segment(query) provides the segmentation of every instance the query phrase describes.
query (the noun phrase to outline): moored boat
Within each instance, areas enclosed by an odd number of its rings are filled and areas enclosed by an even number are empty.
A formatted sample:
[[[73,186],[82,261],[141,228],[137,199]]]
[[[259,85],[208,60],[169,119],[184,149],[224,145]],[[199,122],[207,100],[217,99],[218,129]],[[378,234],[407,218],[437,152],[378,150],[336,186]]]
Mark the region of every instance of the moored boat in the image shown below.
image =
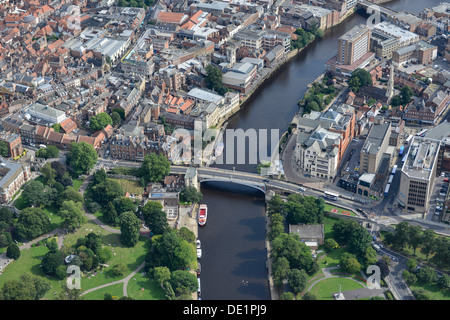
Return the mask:
[[[206,224],[207,218],[207,205],[205,204],[201,204],[199,207],[198,222],[200,226],[202,226]]]

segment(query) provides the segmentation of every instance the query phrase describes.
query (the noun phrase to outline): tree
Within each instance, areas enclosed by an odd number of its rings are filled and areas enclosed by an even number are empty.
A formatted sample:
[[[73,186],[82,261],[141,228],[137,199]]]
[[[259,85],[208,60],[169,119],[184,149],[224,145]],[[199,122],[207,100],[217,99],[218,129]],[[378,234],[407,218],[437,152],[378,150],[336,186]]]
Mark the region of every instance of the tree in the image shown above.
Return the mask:
[[[64,219],[61,226],[65,229],[71,231],[71,232],[75,230],[85,223],[86,223],[87,219],[84,214],[83,205],[81,202],[76,202],[72,200],[64,201],[59,212],[60,216]]]
[[[275,259],[272,264],[272,275],[274,283],[277,287],[282,285],[284,280],[288,277],[290,270],[290,265],[288,259],[284,257],[280,257],[276,259]]]
[[[50,162],[47,162],[43,167],[41,170],[42,175],[44,176],[44,180],[45,184],[50,185],[48,186],[53,186],[56,181],[56,172],[52,167]]]
[[[353,92],[357,92],[362,87],[372,85],[372,78],[369,72],[364,69],[360,68],[358,68],[353,71],[349,80],[348,83],[349,86]]]
[[[303,291],[306,287],[307,281],[308,276],[304,270],[294,269],[289,272],[288,279],[288,283],[290,287],[294,292],[296,294]]]
[[[56,147],[52,145],[50,145],[45,148],[39,148],[41,149],[37,150],[36,155],[38,157],[47,159],[52,158],[57,158],[59,155],[59,149]]]
[[[361,269],[361,265],[356,258],[356,256],[347,252],[346,252],[341,256],[340,261],[340,265],[343,270],[349,273],[356,273],[360,271]]]
[[[356,228],[354,228],[351,232],[351,236],[349,241],[349,245],[351,249],[351,251],[357,255],[358,257],[362,257],[366,252],[367,248],[371,246],[372,238],[370,234],[367,230],[367,229],[362,226],[358,224]]]
[[[293,194],[288,197],[288,201],[284,205],[284,210],[287,215],[287,221],[291,224],[298,224],[303,223],[305,224],[322,223],[324,215],[323,212],[324,207],[325,207],[323,199],[317,198],[310,196],[305,196]]]
[[[118,182],[114,180],[109,180],[100,183],[90,188],[89,192],[91,195],[92,200],[98,203],[103,206],[110,202],[114,202],[115,199],[119,198],[125,194]]]
[[[408,233],[407,240],[408,238],[408,244],[414,249],[413,254],[415,255],[417,247],[419,247],[422,243],[423,239],[422,232],[422,228],[419,226],[415,226],[413,225],[409,227],[407,231]]]
[[[9,150],[7,145],[5,141],[1,140],[0,141],[0,156],[4,157],[8,157],[9,155]]]
[[[283,213],[284,203],[280,196],[281,195],[276,194],[269,200],[268,205],[268,212],[269,216],[274,215],[272,214],[279,213],[279,214]]]
[[[45,187],[43,183],[37,180],[33,180],[24,187],[22,194],[23,198],[29,206],[40,206],[40,205],[44,206],[48,204],[50,199],[49,198],[49,188]]]
[[[18,221],[14,224],[14,228],[15,232],[20,239],[27,241],[35,238],[45,233],[50,231],[50,222],[47,216],[43,210],[39,208],[26,208],[22,210],[19,215]]]
[[[294,294],[291,292],[284,292],[280,295],[279,300],[282,300],[287,301],[294,300]]]
[[[193,203],[199,203],[202,199],[203,195],[199,192],[197,190],[194,186],[188,186],[183,188],[180,192],[179,196],[180,202],[188,203],[192,202]]]
[[[98,155],[93,146],[83,141],[79,143],[75,142],[71,143],[71,149],[68,153],[66,157],[67,159],[67,163],[71,166],[75,173],[82,174],[87,172],[94,167],[97,162]]]
[[[412,285],[413,285],[417,282],[417,278],[414,274],[407,270],[405,270],[402,272],[402,276],[406,283],[411,286]]]
[[[329,238],[324,241],[325,248],[327,252],[330,252],[335,249],[339,248],[339,245],[334,239],[330,238]]]
[[[0,300],[38,300],[42,298],[49,289],[50,291],[51,285],[49,281],[40,277],[25,273],[20,276],[19,279],[7,280],[0,291]]]
[[[117,277],[119,277],[124,276],[127,270],[127,269],[124,263],[120,263],[116,265],[115,265],[112,270],[112,274]]]
[[[428,260],[429,256],[435,249],[435,235],[436,235],[434,231],[430,229],[425,229],[422,234],[422,240],[421,253],[425,254],[426,256],[426,260]]]
[[[114,123],[113,122],[112,118],[108,114],[103,112],[98,114],[97,115],[90,118],[90,122],[89,127],[90,125],[91,130],[96,131],[100,130],[104,128],[108,125],[112,125]]]
[[[115,207],[112,202],[108,202],[103,212],[103,217],[107,223],[114,224],[116,224],[118,217],[117,211],[116,211]]]
[[[414,272],[415,271],[417,266],[418,266],[417,260],[413,259],[409,259],[406,264],[407,268],[410,272]]]
[[[196,275],[192,273],[187,270],[176,270],[172,272],[169,282],[178,294],[188,294],[194,292],[198,289],[198,283]]]
[[[218,94],[223,95],[230,90],[224,86],[223,85],[222,78],[222,74],[221,70],[217,67],[211,64],[209,64],[206,68],[207,75],[206,78],[206,84],[209,89],[215,90]]]
[[[163,283],[170,280],[171,274],[170,270],[166,267],[164,266],[160,266],[162,267],[155,267],[153,270],[153,276],[155,280],[161,284],[161,287],[163,287]]]
[[[318,300],[316,295],[312,293],[309,291],[307,292],[303,295],[302,300]]]
[[[145,155],[144,160],[138,172],[139,178],[140,176],[143,180],[146,185],[150,182],[156,182],[161,181],[164,177],[170,173],[170,163],[164,155],[152,153],[148,155]]]
[[[180,237],[175,230],[169,228],[161,235],[153,236],[150,249],[145,259],[147,268],[161,266],[165,266],[172,271],[186,268],[192,266],[197,260],[196,250],[194,245],[189,243]]]
[[[380,269],[381,277],[383,279],[387,276],[389,275],[390,271],[388,266],[385,260],[381,259],[377,261],[376,264]]]
[[[65,174],[67,170],[66,166],[62,163],[58,161],[52,161],[51,164],[51,168],[55,170],[55,177],[56,181],[62,182],[61,181]]]
[[[45,274],[48,275],[52,276],[56,274],[56,271],[59,266],[63,265],[63,258],[61,253],[57,250],[58,251],[51,251],[49,252],[43,257],[42,262],[42,269]]]
[[[443,274],[442,276],[438,278],[437,283],[440,288],[446,290],[446,289],[450,289],[450,276],[447,274]]]
[[[404,105],[406,105],[410,103],[412,99],[413,93],[412,88],[408,86],[403,86],[400,92],[401,103]]]
[[[128,211],[132,211],[135,212],[137,208],[137,206],[136,202],[132,199],[125,197],[119,197],[121,198],[116,198],[114,201],[114,206],[118,215],[119,215],[124,212]]]
[[[119,123],[123,120],[122,119],[119,113],[115,111],[113,113],[112,111],[111,117],[113,125],[114,125],[121,124]]]
[[[6,253],[6,256],[9,258],[16,260],[20,257],[20,250],[18,246],[13,242],[8,246]]]
[[[121,232],[120,239],[123,244],[129,247],[134,247],[138,243],[140,230],[141,222],[136,216],[133,212],[124,212],[119,218],[119,223]]]
[[[78,202],[82,204],[84,203],[84,200],[83,195],[76,190],[72,187],[66,187],[62,193],[61,193],[56,201],[56,206],[61,207],[63,203],[63,202],[68,201]]]
[[[426,284],[430,284],[436,281],[437,280],[437,276],[435,270],[428,266],[424,266],[419,269],[416,274],[418,280],[423,283]]]

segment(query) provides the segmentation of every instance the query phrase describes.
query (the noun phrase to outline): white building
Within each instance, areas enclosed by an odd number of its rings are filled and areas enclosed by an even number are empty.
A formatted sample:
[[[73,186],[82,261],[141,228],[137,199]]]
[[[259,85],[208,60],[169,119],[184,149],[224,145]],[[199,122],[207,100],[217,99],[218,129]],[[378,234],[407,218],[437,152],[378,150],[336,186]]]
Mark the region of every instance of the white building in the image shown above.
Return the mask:
[[[65,120],[66,120],[67,116],[66,116],[65,112],[59,110],[46,105],[40,104],[41,103],[36,103],[31,106],[30,106],[28,110],[28,114],[39,119],[41,119],[51,123],[60,123]]]

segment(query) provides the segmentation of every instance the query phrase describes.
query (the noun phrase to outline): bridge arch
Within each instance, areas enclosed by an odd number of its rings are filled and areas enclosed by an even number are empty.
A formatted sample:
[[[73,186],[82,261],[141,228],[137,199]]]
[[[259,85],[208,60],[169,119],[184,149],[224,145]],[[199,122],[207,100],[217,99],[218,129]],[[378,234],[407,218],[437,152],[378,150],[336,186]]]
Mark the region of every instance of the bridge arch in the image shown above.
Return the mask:
[[[199,181],[200,183],[207,182],[221,182],[235,184],[252,188],[257,190],[265,194],[267,190],[265,184],[259,183],[254,183],[238,179],[231,179],[216,177],[212,178],[200,178]]]

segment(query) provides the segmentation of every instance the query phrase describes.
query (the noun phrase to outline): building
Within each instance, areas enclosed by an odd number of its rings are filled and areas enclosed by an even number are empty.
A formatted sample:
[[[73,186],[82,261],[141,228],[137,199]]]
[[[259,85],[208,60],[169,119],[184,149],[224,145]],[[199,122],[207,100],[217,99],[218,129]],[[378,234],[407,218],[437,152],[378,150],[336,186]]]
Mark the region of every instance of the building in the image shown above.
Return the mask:
[[[366,139],[360,154],[360,174],[367,173],[377,173],[377,170],[380,163],[383,155],[386,151],[389,144],[391,130],[391,126],[390,122],[380,124],[373,124]]]
[[[65,112],[59,110],[49,106],[41,104],[42,103],[34,103],[28,110],[28,114],[32,116],[41,120],[43,120],[49,123],[60,123],[64,121],[67,117],[65,113]]]
[[[342,138],[341,134],[330,131],[319,126],[315,131],[310,133],[302,132],[297,135],[296,158],[298,166],[303,172],[317,178],[328,180],[333,180],[337,173],[339,162],[339,149],[340,141]]]
[[[356,26],[339,38],[338,43],[338,50],[337,59],[338,63],[345,65],[350,65],[364,56],[370,49],[370,42],[371,32],[370,28],[365,25],[361,24]]]
[[[8,156],[14,158],[18,157],[22,154],[24,150],[22,144],[21,136],[19,134],[11,132],[5,131],[1,132],[0,133],[0,141],[4,141],[5,142],[8,149]]]
[[[4,159],[0,158],[0,201],[3,203],[7,203],[12,200],[15,194],[19,191],[23,184],[30,180],[31,176],[31,171],[29,166],[18,163],[10,162]]]
[[[399,66],[404,64],[414,59],[418,61],[421,64],[425,65],[430,63],[437,58],[438,52],[438,47],[430,44],[424,41],[418,41],[417,43],[401,48],[397,50],[392,53],[392,60],[394,65]]]
[[[401,179],[398,200],[401,207],[409,211],[413,211],[419,213],[425,213],[429,211],[430,199],[435,183],[438,157],[440,150],[440,141],[421,137],[415,136],[411,143],[404,163],[401,169]]]
[[[324,228],[323,224],[302,224],[298,225],[289,225],[289,233],[299,234],[300,240],[313,250],[318,250],[319,246],[324,244]]]

